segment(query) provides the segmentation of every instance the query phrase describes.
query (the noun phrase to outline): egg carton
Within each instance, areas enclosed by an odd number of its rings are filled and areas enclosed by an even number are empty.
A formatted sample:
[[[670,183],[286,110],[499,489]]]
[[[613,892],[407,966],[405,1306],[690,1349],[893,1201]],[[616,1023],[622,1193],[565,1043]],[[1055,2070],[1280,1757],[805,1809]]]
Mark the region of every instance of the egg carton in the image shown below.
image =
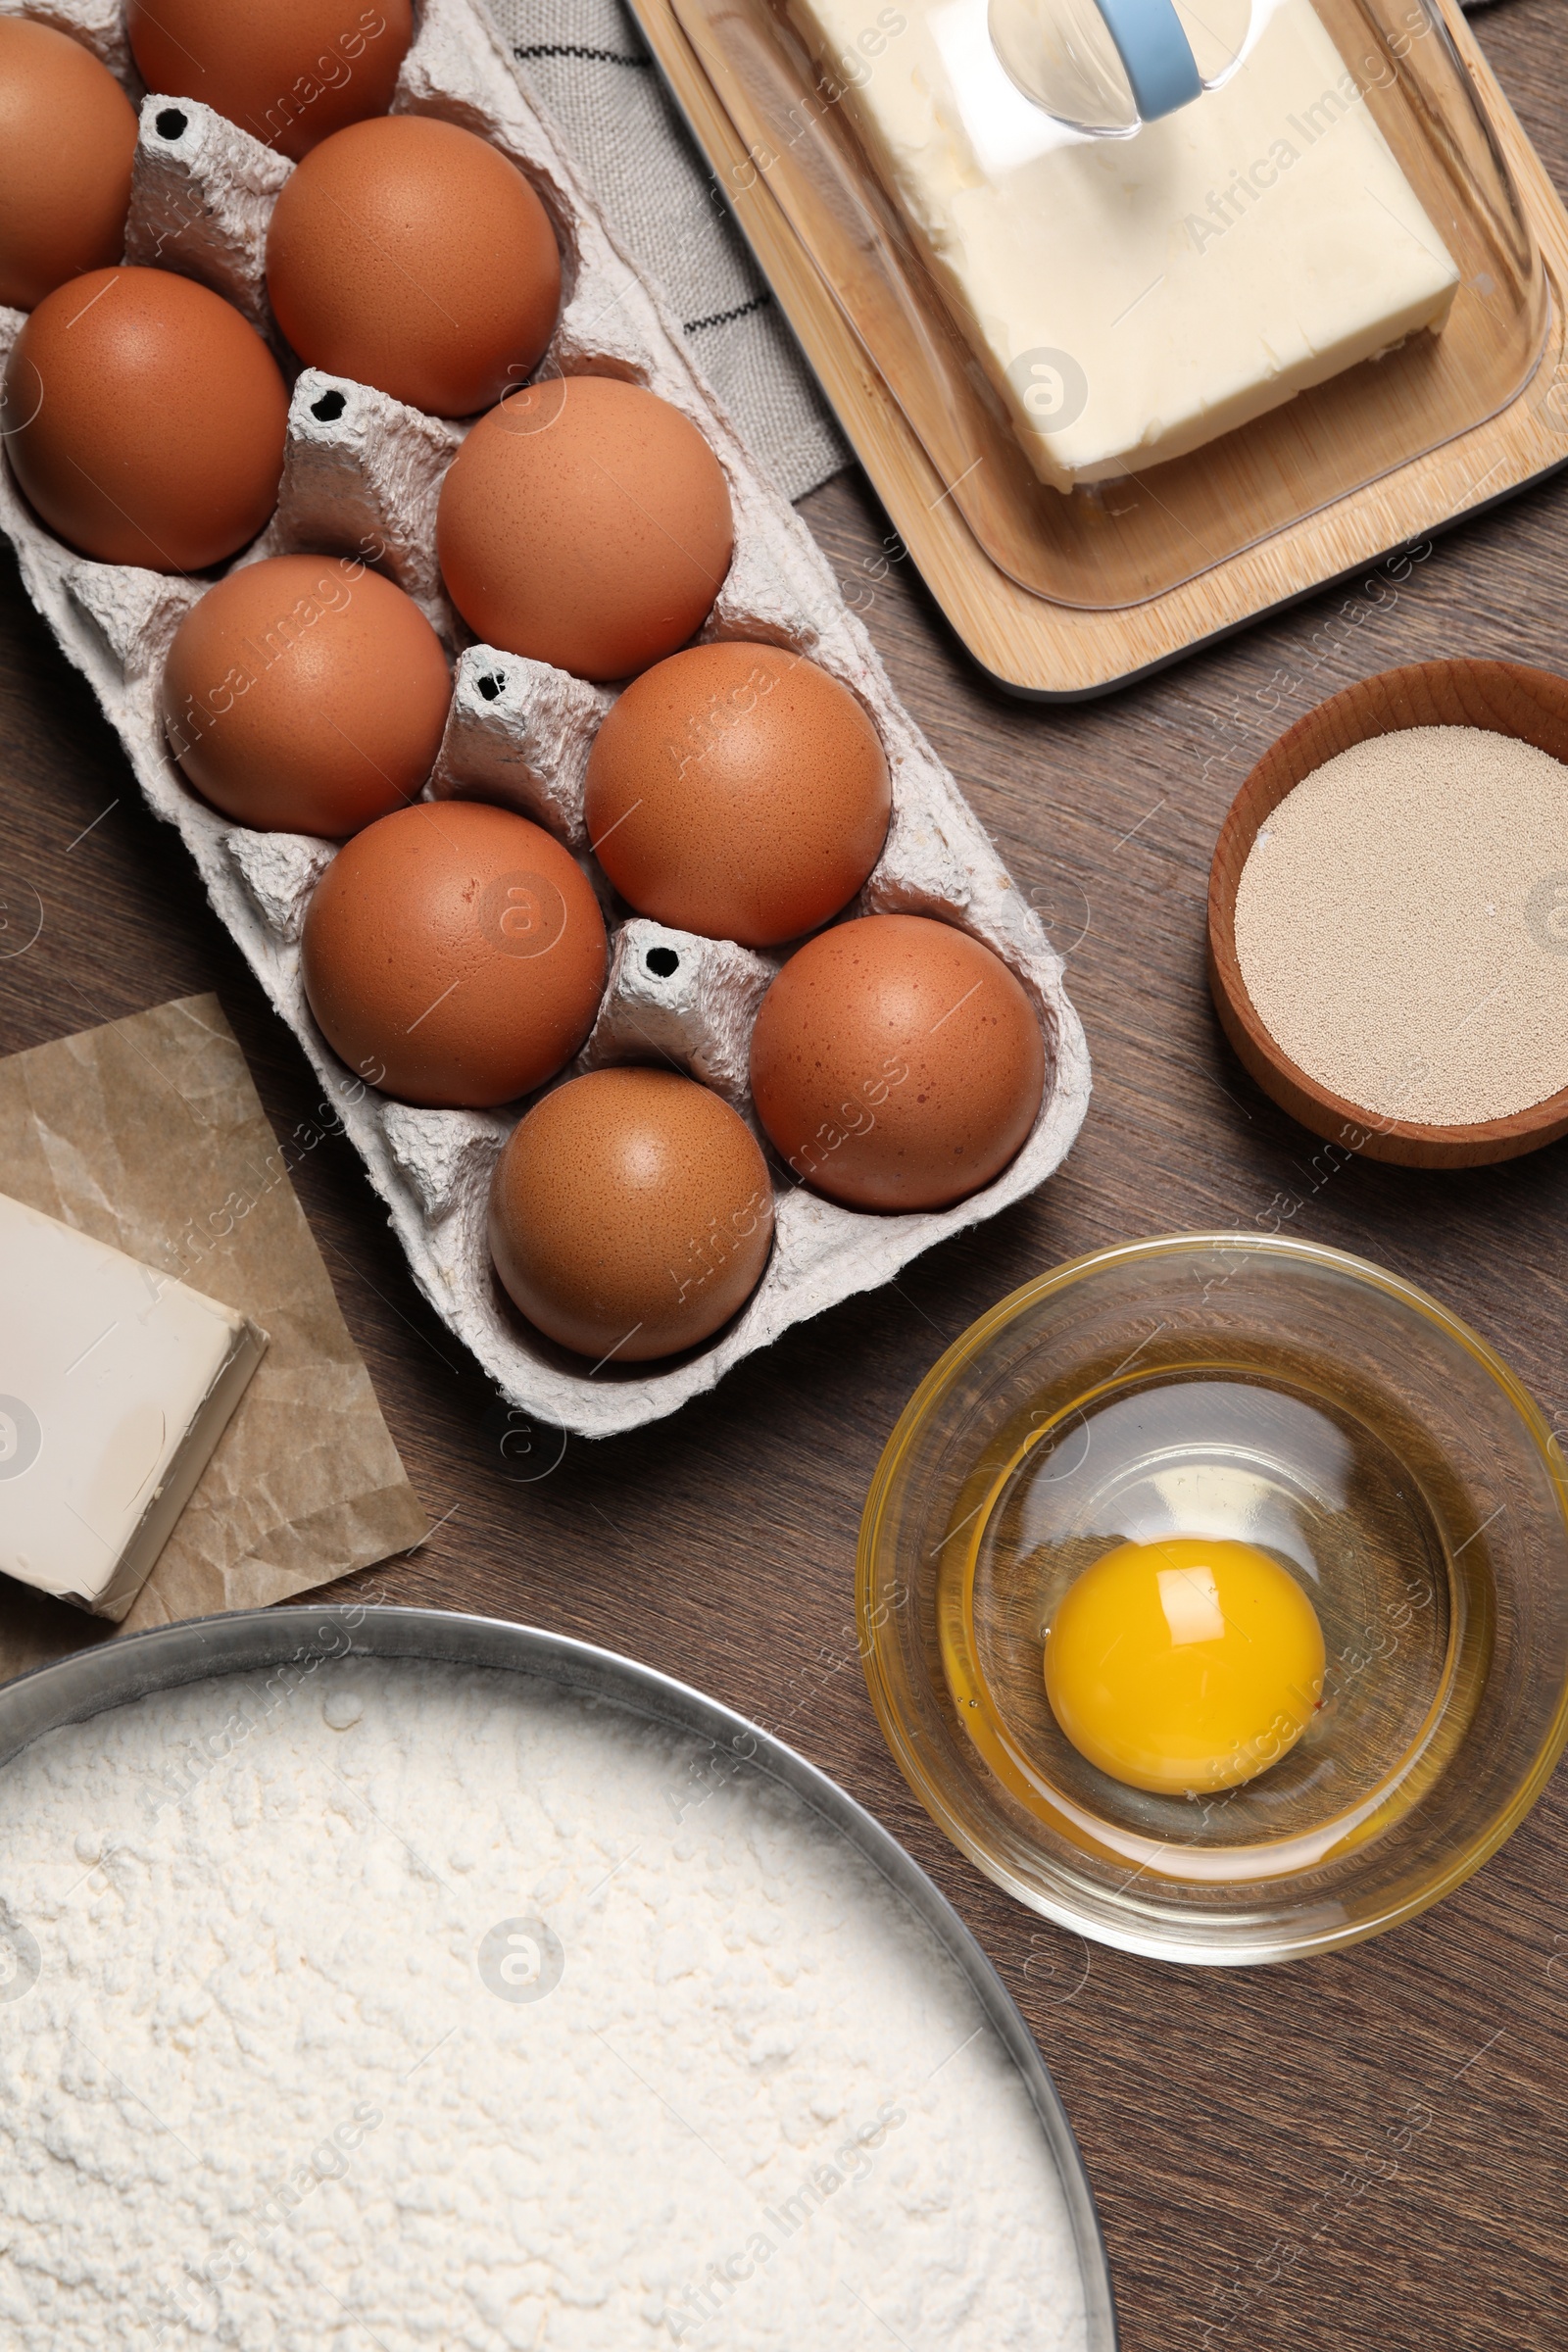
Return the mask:
[[[892,773],[893,816],[883,855],[850,913],[906,911],[945,917],[996,950],[1024,985],[1045,1032],[1048,1079],[1040,1115],[1024,1147],[998,1180],[950,1209],[893,1215],[861,1214],[805,1190],[772,1157],[776,1236],[765,1275],[744,1310],[707,1346],[667,1364],[588,1366],[527,1329],[501,1291],[487,1254],[487,1196],[493,1167],[518,1112],[416,1109],[379,1097],[340,1062],[314,1022],[302,985],[299,938],[310,895],[335,851],[329,842],[237,828],[191,794],[168,755],[159,718],[158,684],[171,637],[206,583],[82,560],[45,531],[0,468],[0,514],[29,592],[117,728],[149,806],[178,830],[220,915],[334,1100],[428,1300],[519,1412],[584,1436],[607,1437],[666,1415],[795,1323],[892,1277],[911,1256],[1031,1193],[1062,1160],[1086,1113],[1090,1080],[1086,1044],[1046,934],[946,771],[899,703],[871,645],[806,526],[747,452],[688,358],[677,322],[614,244],[576,172],[474,0],[426,0],[392,109],[438,116],[486,137],[524,171],[549,210],[564,251],[564,309],[542,371],[612,373],[650,388],[699,425],[722,464],[735,513],[735,561],[701,639],[763,639],[811,659],[853,691],[879,730]],[[456,659],[455,694],[429,795],[482,798],[519,810],[563,840],[589,872],[612,925],[610,983],[577,1069],[662,1057],[713,1086],[757,1128],[747,1081],[750,1027],[780,959],[636,918],[622,919],[588,850],[582,797],[588,749],[612,693],[474,641],[445,596],[434,553],[434,519],[442,477],[466,429],[309,368],[294,382],[279,510],[238,564],[293,550],[354,551],[384,568],[420,604]],[[28,14],[85,39],[142,106],[125,258],[185,272],[234,301],[294,369],[270,315],[263,267],[267,220],[291,166],[199,104],[143,92],[127,55],[121,10],[104,0],[0,1],[0,13]],[[0,309],[0,365],[24,320]]]

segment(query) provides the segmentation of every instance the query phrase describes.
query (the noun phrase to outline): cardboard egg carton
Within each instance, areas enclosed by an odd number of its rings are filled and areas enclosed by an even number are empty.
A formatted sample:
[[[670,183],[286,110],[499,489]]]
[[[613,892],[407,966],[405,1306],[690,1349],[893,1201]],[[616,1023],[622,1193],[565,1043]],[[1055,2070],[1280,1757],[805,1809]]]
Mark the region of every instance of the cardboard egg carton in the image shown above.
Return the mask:
[[[1021,979],[1047,1041],[1048,1088],[1032,1136],[999,1180],[949,1210],[900,1215],[861,1214],[808,1192],[774,1160],[775,1245],[761,1283],[743,1311],[709,1345],[667,1364],[589,1366],[531,1332],[512,1309],[491,1270],[486,1234],[489,1178],[517,1112],[416,1109],[379,1097],[338,1060],[314,1023],[302,987],[299,941],[306,906],[334,845],[235,827],[189,792],[168,755],[159,718],[158,684],[171,637],[206,583],[81,560],[43,529],[0,469],[0,513],[29,591],[117,727],[148,803],[180,833],[215,905],[338,1107],[428,1299],[519,1411],[588,1437],[627,1430],[670,1412],[793,1324],[892,1276],[914,1254],[1028,1194],[1058,1166],[1083,1120],[1091,1082],[1083,1034],[1045,933],[947,773],[896,700],[877,657],[808,531],[746,451],[690,363],[676,322],[625,261],[478,7],[467,0],[426,0],[394,109],[437,115],[487,137],[525,171],[551,214],[564,250],[564,309],[543,371],[609,371],[646,386],[692,417],[719,456],[735,512],[735,562],[702,637],[768,640],[814,660],[856,694],[879,729],[892,772],[894,815],[882,858],[851,912],[909,911],[948,918],[994,948]],[[757,1126],[746,1080],[751,1022],[779,959],[636,918],[621,921],[587,847],[582,799],[588,749],[612,694],[536,662],[475,644],[445,596],[434,555],[434,519],[441,479],[466,428],[415,411],[374,390],[306,368],[295,383],[279,510],[241,564],[288,550],[359,551],[418,601],[457,659],[455,694],[430,794],[480,798],[514,808],[553,831],[584,864],[612,922],[610,985],[577,1068],[663,1056],[714,1087]],[[233,301],[281,350],[267,304],[263,265],[267,219],[290,165],[192,101],[143,94],[128,62],[120,11],[101,0],[0,1],[0,12],[32,14],[85,38],[143,105],[126,258],[191,274]],[[23,323],[20,314],[0,310],[0,360]]]

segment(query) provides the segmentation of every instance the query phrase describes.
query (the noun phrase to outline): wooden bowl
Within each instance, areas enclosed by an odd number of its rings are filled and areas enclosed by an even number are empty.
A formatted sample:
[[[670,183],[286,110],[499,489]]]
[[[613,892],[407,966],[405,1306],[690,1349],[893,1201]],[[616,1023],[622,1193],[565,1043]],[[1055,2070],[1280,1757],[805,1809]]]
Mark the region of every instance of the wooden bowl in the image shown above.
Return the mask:
[[[1493,1163],[1528,1152],[1568,1134],[1568,1088],[1507,1118],[1465,1125],[1429,1125],[1373,1113],[1331,1093],[1293,1062],[1268,1031],[1250,998],[1236,955],[1235,904],[1242,871],[1260,826],[1297,784],[1333,757],[1371,737],[1422,726],[1461,725],[1512,736],[1568,764],[1568,680],[1541,669],[1499,661],[1453,659],[1385,670],[1337,694],[1300,719],[1271,747],[1247,777],[1222,825],[1211,867],[1208,901],[1207,976],[1220,1022],[1246,1068],[1271,1098],[1313,1133],[1371,1158],[1423,1167],[1461,1167]]]

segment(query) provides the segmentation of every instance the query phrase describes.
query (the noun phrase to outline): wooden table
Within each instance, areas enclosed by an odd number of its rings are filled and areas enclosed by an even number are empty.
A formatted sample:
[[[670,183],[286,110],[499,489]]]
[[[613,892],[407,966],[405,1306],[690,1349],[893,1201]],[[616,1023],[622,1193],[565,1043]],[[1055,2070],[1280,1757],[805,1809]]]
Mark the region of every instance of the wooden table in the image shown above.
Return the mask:
[[[1082,2142],[1107,2232],[1127,2352],[1468,2352],[1568,2345],[1568,1919],[1562,1775],[1506,1849],[1452,1901],[1404,1931],[1333,1960],[1236,1975],[1166,1968],[1084,1946],[1009,1902],[946,1844],[911,1798],[881,1744],[853,1646],[853,1561],[859,1505],[889,1428],[917,1379],[981,1309],[1052,1261],[1138,1233],[1288,1220],[1289,1230],[1373,1256],[1433,1291],[1509,1357],[1552,1417],[1568,1425],[1568,1158],[1563,1146],[1500,1169],[1434,1178],[1361,1162],[1315,1182],[1309,1142],[1250,1084],[1221,1040],[1202,983],[1203,891],[1215,830],[1247,767],[1284,724],[1347,682],[1391,663],[1460,651],[1568,666],[1568,480],[1543,488],[1366,583],[1328,595],[1111,701],[1049,712],[1009,704],[976,680],[906,571],[877,560],[886,525],[852,475],[805,504],[912,710],[1061,943],[1097,1067],[1089,1123],[1065,1168],[1039,1197],[912,1264],[899,1282],[798,1329],[677,1417],[631,1438],[509,1459],[487,1383],[420,1301],[349,1145],[323,1144],[295,1174],[407,1465],[438,1528],[420,1552],[354,1581],[362,1594],[504,1615],[587,1637],[696,1682],[789,1740],[868,1804],[917,1855],[977,1933],[1030,2019]],[[175,840],[145,813],[115,740],[6,566],[0,584],[1,895],[35,888],[46,911],[37,945],[0,964],[0,1051],[13,1051],[194,990],[219,990],[281,1134],[314,1103],[310,1074],[212,913]],[[1504,0],[1479,26],[1531,137],[1568,189],[1568,59],[1561,0]]]

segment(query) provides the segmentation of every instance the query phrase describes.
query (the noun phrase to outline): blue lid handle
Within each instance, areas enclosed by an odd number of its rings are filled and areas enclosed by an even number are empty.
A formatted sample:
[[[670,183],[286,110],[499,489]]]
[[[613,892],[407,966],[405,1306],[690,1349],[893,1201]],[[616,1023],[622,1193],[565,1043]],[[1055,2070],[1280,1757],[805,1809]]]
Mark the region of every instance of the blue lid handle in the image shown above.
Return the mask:
[[[1140,119],[1147,122],[1173,113],[1200,95],[1203,88],[1191,45],[1171,0],[1096,0],[1123,63]]]

